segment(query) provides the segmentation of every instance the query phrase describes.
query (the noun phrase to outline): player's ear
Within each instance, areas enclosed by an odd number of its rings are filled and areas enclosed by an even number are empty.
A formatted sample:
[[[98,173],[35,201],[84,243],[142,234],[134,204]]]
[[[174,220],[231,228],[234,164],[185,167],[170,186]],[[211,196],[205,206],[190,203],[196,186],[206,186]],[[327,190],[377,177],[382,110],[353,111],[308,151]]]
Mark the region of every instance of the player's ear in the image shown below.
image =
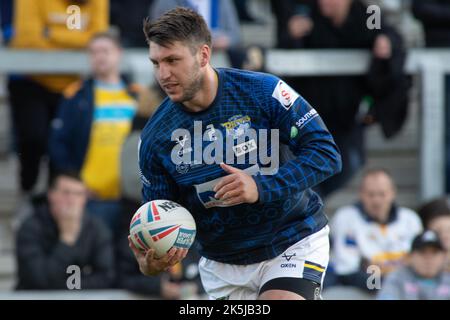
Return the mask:
[[[201,67],[204,67],[209,63],[211,55],[211,49],[208,45],[204,44],[200,49],[200,63]]]

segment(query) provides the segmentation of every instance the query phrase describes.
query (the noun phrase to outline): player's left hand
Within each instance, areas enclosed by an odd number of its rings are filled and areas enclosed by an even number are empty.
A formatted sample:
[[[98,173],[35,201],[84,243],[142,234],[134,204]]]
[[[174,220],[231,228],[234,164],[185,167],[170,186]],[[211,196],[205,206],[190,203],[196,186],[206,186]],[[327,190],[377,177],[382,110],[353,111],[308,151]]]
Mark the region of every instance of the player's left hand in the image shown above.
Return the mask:
[[[243,203],[254,203],[258,201],[259,195],[256,184],[253,178],[242,170],[235,168],[224,163],[220,163],[221,168],[229,174],[220,180],[213,189],[215,193],[215,198],[222,201],[226,205],[237,205]]]

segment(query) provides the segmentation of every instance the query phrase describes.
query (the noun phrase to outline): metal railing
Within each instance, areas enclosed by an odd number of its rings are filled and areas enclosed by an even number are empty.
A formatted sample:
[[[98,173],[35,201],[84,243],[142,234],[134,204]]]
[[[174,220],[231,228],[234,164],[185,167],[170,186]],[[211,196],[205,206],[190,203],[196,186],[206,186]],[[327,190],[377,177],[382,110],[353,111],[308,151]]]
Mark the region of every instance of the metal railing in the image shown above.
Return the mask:
[[[420,131],[420,200],[425,201],[433,197],[444,194],[445,186],[445,93],[444,86],[445,74],[450,74],[450,50],[440,49],[414,49],[409,51],[405,68],[408,73],[418,75],[420,79],[421,104]],[[291,76],[358,75],[364,74],[367,70],[370,59],[369,53],[363,50],[268,50],[266,58],[267,71],[278,75]],[[0,49],[0,74],[15,73],[68,73],[87,74],[89,70],[89,65],[86,53],[73,51],[33,51]],[[144,84],[150,84],[154,82],[151,65],[148,58],[148,52],[144,49],[125,49],[122,70],[132,74],[135,81]],[[213,55],[212,64],[217,67],[228,66],[228,59],[224,54],[218,53]]]

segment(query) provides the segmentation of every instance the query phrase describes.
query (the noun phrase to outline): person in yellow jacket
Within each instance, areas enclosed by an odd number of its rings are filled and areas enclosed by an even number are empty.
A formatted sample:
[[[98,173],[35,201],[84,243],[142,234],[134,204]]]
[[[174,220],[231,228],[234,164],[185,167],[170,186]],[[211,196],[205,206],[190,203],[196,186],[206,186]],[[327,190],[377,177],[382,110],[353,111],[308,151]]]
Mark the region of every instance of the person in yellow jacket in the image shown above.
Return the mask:
[[[9,44],[12,49],[43,50],[42,54],[49,50],[84,49],[93,35],[99,32],[106,31],[109,26],[109,0],[15,0],[13,4],[12,21],[13,35]],[[9,80],[8,85],[15,137],[15,144],[20,162],[20,188],[25,197],[32,193],[39,175],[40,162],[47,153],[47,143],[50,124],[54,116],[64,90],[72,83],[78,79],[77,75],[62,75],[41,74],[21,76],[12,75]],[[71,24],[72,20],[80,22],[73,28]],[[79,17],[74,18],[78,13]]]

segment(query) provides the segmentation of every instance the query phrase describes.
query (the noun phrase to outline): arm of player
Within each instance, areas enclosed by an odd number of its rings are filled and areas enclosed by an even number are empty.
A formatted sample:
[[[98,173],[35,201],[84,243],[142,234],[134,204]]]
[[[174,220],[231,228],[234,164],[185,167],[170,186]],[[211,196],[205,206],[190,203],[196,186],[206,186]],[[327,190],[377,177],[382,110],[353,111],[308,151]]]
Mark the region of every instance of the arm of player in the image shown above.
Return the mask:
[[[267,113],[268,118],[272,120],[272,129],[279,129],[280,143],[287,145],[292,152],[295,158],[283,164],[275,174],[253,176],[257,186],[259,195],[259,202],[270,202],[289,198],[299,192],[316,185],[328,178],[341,171],[342,164],[340,154],[332,136],[317,112],[297,93],[285,83],[274,76],[262,90],[266,96],[257,100],[262,102],[262,107]]]
[[[153,138],[144,132],[138,146],[138,157],[140,174],[143,188],[142,189],[143,202],[161,199],[165,199],[175,201],[177,201],[179,197],[179,192],[178,187],[173,179],[161,163],[156,151],[152,150],[156,147],[153,142]]]

